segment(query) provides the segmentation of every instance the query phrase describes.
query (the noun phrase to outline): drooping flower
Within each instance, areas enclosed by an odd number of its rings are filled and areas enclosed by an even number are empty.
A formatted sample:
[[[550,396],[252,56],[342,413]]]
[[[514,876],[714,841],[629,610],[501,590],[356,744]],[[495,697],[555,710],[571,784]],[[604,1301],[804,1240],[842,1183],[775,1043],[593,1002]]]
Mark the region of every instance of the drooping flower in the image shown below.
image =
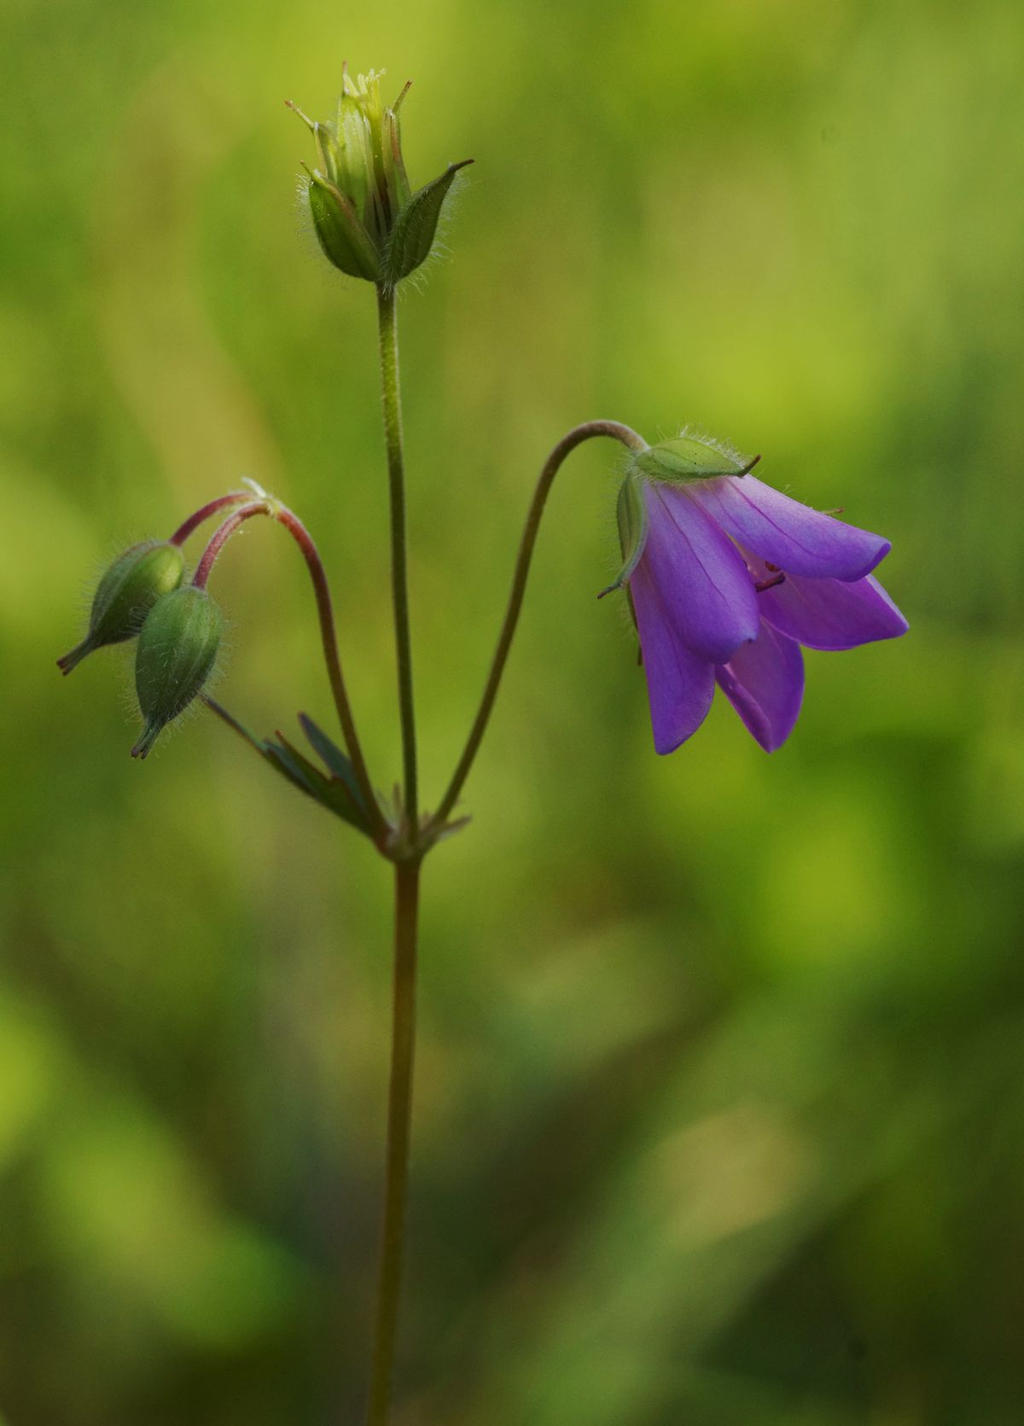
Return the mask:
[[[613,588],[628,584],[646,674],[656,752],[671,753],[702,725],[719,684],[758,743],[768,752],[778,749],[792,731],[802,703],[804,676],[801,646],[834,651],[904,634],[907,622],[871,572],[891,548],[888,540],[799,503],[748,474],[752,467],[715,445],[687,437],[642,451],[634,460],[620,494],[619,519],[625,564]]]

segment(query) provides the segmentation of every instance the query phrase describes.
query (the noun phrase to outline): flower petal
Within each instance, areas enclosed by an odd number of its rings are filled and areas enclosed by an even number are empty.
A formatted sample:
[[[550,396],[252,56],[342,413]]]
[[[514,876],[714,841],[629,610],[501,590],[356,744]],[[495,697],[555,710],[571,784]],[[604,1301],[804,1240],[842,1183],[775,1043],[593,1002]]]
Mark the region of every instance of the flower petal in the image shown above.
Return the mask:
[[[688,491],[727,533],[752,552],[790,573],[818,578],[830,577],[845,581],[857,580],[868,574],[890,549],[890,543],[882,537],[811,509],[749,475],[742,477],[722,477],[694,483]]]
[[[834,579],[811,579],[787,575],[782,583],[762,591],[759,597],[762,616],[777,630],[811,648],[826,650],[849,649],[865,643],[899,636],[907,631],[907,621],[881,585],[872,575],[850,583]]]
[[[759,616],[753,581],[741,554],[710,518],[690,497],[686,490],[647,482],[643,490],[648,512],[648,536],[638,569],[643,569],[660,596],[662,608],[679,641],[707,663],[725,663],[740,645],[757,637]]]
[[[630,588],[639,634],[647,683],[655,748],[659,754],[671,753],[702,724],[710,708],[714,692],[714,673],[712,664],[694,653],[681,641],[662,601],[661,592],[642,562],[631,578]]]
[[[717,680],[754,738],[768,752],[774,751],[785,742],[795,724],[802,702],[804,679],[802,655],[798,644],[762,621],[760,634],[756,642],[739,649],[730,661],[715,670]]]

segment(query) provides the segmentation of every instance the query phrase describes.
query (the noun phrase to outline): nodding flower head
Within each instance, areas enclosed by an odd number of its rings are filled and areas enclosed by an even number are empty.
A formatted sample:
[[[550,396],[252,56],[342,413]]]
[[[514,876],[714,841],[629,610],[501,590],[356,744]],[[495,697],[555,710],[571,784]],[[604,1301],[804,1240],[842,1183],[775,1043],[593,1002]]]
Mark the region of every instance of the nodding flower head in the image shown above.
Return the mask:
[[[223,616],[207,591],[189,583],[164,596],[153,605],[141,629],[136,655],[135,684],[145,728],[130,753],[141,759],[147,756],[161,730],[185,709],[200,692],[211,674],[216,658],[223,628]]]
[[[353,77],[343,68],[343,85],[334,121],[313,121],[291,104],[310,129],[317,145],[318,165],[308,172],[303,189],[323,253],[339,270],[389,289],[422,264],[433,247],[441,211],[456,175],[472,159],[451,165],[438,177],[414,193],[410,188],[402,155],[398,111],[409,87],[407,83],[392,106],[385,105],[381,96],[381,71]]]
[[[758,743],[768,752],[777,749],[791,733],[802,703],[804,676],[801,646],[835,651],[904,634],[907,622],[871,572],[891,549],[886,539],[813,510],[751,476],[752,466],[715,443],[686,437],[641,451],[634,458],[619,496],[619,519],[624,565],[613,587],[627,586],[638,631],[647,681],[655,746],[658,753],[671,753],[703,723],[718,683]]]
[[[65,676],[87,655],[97,648],[131,639],[137,635],[149,610],[158,599],[179,586],[184,575],[184,559],[181,549],[171,542],[151,540],[132,546],[122,553],[108,568],[100,580],[92,602],[88,633],[80,643],[56,662]]]

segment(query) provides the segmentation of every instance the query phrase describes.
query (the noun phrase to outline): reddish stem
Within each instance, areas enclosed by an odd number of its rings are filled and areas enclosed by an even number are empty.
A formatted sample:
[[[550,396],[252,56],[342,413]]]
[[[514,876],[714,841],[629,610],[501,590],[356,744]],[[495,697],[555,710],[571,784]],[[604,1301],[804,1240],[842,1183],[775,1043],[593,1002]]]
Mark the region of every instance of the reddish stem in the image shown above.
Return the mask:
[[[204,522],[219,510],[227,506],[252,499],[251,492],[231,492],[206,503],[190,516],[175,532],[170,538],[169,543],[179,546]]]
[[[377,845],[383,846],[390,830],[377,801],[356,729],[345,685],[340,659],[332,601],[325,570],[314,540],[297,515],[275,500],[260,499],[234,510],[215,531],[201,557],[193,581],[197,587],[204,588],[217,558],[227,542],[245,520],[259,514],[268,515],[285,528],[299,546],[312,581],[320,626],[323,652],[335,705],[347,749]]]
[[[212,569],[220,553],[231,536],[244,521],[252,516],[271,513],[266,502],[261,499],[236,509],[217,529],[209,541],[198,564],[192,583],[199,589],[205,588]]]

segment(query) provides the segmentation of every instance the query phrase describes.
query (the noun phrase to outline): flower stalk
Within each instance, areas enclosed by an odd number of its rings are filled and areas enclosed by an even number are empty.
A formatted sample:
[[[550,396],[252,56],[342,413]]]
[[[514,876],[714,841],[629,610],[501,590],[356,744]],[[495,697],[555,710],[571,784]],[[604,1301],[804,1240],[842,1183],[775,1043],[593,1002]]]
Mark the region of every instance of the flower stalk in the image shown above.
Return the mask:
[[[253,500],[253,491],[244,491],[230,492],[207,502],[187,518],[179,527],[170,538],[169,543],[180,547],[196,529],[215,514],[226,508]]]
[[[394,947],[391,1058],[388,1100],[385,1194],[381,1236],[377,1301],[367,1426],[386,1426],[389,1416],[404,1249],[404,1234],[408,1188],[415,1037],[415,999],[420,858],[395,864]]]
[[[382,847],[391,835],[391,830],[382,812],[370,778],[347,692],[339,651],[332,599],[323,563],[312,536],[295,513],[272,497],[262,495],[233,511],[215,531],[201,557],[193,581],[200,588],[204,588],[215,563],[227,542],[244,521],[257,515],[267,515],[287,530],[302,552],[313,587],[326,669],[340,726],[375,842]],[[237,497],[227,496],[211,502],[180,528],[189,532],[209,514]]]
[[[442,827],[454,807],[474,761],[488,724],[514,637],[522,605],[534,549],[548,495],[556,475],[567,456],[580,444],[595,437],[609,437],[619,441],[630,450],[638,452],[647,449],[647,444],[639,434],[622,423],[608,420],[594,420],[575,427],[558,442],[549,455],[539,475],[521,539],[505,616],[481,700],[461,756],[432,821],[432,825]]]
[[[378,286],[377,291],[381,388],[389,485],[391,544],[391,583],[396,650],[403,767],[403,809],[406,832],[415,846],[419,830],[416,739],[411,638],[408,592],[405,482],[396,298],[394,290]]]

